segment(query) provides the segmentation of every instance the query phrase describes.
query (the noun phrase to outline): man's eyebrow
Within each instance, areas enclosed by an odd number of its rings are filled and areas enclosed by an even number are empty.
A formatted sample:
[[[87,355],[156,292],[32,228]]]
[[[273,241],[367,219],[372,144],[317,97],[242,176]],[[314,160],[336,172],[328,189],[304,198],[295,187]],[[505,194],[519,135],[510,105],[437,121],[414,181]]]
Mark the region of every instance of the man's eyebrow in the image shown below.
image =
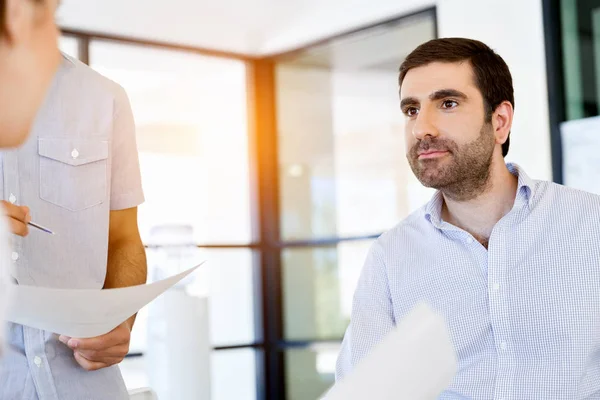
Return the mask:
[[[453,97],[461,99],[467,99],[468,96],[462,92],[454,89],[441,89],[430,94],[429,99],[433,101],[438,100],[440,100],[449,97]]]
[[[454,89],[442,89],[434,92],[429,95],[429,100],[433,101],[440,100],[445,98],[452,97],[464,100],[468,98],[466,94],[458,90]],[[414,97],[408,97],[401,100],[400,107],[404,108],[411,105],[416,105],[420,104],[419,100]]]
[[[419,101],[414,97],[409,97],[402,99],[400,104],[401,108],[403,108],[410,105],[414,105],[419,104]]]

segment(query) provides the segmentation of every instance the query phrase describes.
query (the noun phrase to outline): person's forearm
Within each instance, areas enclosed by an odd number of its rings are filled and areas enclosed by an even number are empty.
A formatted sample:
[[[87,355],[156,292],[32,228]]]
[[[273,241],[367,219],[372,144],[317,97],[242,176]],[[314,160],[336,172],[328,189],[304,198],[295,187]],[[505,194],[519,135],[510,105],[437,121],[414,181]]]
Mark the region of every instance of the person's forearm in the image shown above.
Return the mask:
[[[135,240],[123,240],[109,243],[108,254],[107,272],[104,284],[104,289],[127,287],[146,283],[147,276],[147,264],[145,250],[141,241]],[[129,321],[132,328],[135,320],[135,319],[135,314]]]

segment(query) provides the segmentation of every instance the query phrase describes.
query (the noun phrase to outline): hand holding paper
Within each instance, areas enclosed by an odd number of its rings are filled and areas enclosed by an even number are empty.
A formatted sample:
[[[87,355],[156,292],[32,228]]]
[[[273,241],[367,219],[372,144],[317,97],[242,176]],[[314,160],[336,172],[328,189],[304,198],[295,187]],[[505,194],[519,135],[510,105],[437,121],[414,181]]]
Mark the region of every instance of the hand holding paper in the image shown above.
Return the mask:
[[[132,327],[129,320],[124,322],[111,331],[104,335],[94,338],[84,339],[72,338],[62,335],[58,339],[73,350],[75,359],[81,367],[88,371],[92,371],[118,364],[122,361],[128,353]]]

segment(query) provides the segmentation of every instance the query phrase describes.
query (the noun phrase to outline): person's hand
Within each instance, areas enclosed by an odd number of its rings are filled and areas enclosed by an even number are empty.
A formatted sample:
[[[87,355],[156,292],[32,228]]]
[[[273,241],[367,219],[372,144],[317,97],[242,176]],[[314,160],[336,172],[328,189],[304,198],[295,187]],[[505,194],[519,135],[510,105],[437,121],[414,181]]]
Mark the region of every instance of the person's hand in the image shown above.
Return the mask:
[[[131,323],[128,320],[110,332],[104,335],[95,338],[83,339],[76,339],[61,335],[59,340],[73,350],[75,359],[81,367],[88,371],[93,371],[112,366],[121,362],[129,351],[129,347],[131,334]]]
[[[29,231],[27,224],[31,221],[30,211],[28,207],[24,206],[18,206],[6,201],[2,200],[1,203],[5,210],[6,216],[8,217],[11,231],[14,234],[24,237],[28,235]]]

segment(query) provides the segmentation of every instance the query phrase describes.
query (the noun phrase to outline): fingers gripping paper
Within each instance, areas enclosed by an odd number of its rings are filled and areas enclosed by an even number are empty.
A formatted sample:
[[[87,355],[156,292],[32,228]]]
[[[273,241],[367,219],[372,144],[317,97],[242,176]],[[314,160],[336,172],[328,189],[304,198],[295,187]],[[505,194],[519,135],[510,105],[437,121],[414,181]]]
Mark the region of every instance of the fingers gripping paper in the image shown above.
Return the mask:
[[[82,338],[96,337],[108,333],[168,289],[196,270],[199,265],[171,277],[151,284],[115,289],[98,290],[86,289],[55,289],[9,284],[7,288],[9,295],[9,306],[6,311],[6,320],[15,323],[71,337]]]
[[[451,383],[457,368],[456,355],[443,318],[437,315],[424,303],[414,308],[398,325],[395,330],[390,333],[341,381],[332,387],[323,400],[423,400],[436,399]]]

